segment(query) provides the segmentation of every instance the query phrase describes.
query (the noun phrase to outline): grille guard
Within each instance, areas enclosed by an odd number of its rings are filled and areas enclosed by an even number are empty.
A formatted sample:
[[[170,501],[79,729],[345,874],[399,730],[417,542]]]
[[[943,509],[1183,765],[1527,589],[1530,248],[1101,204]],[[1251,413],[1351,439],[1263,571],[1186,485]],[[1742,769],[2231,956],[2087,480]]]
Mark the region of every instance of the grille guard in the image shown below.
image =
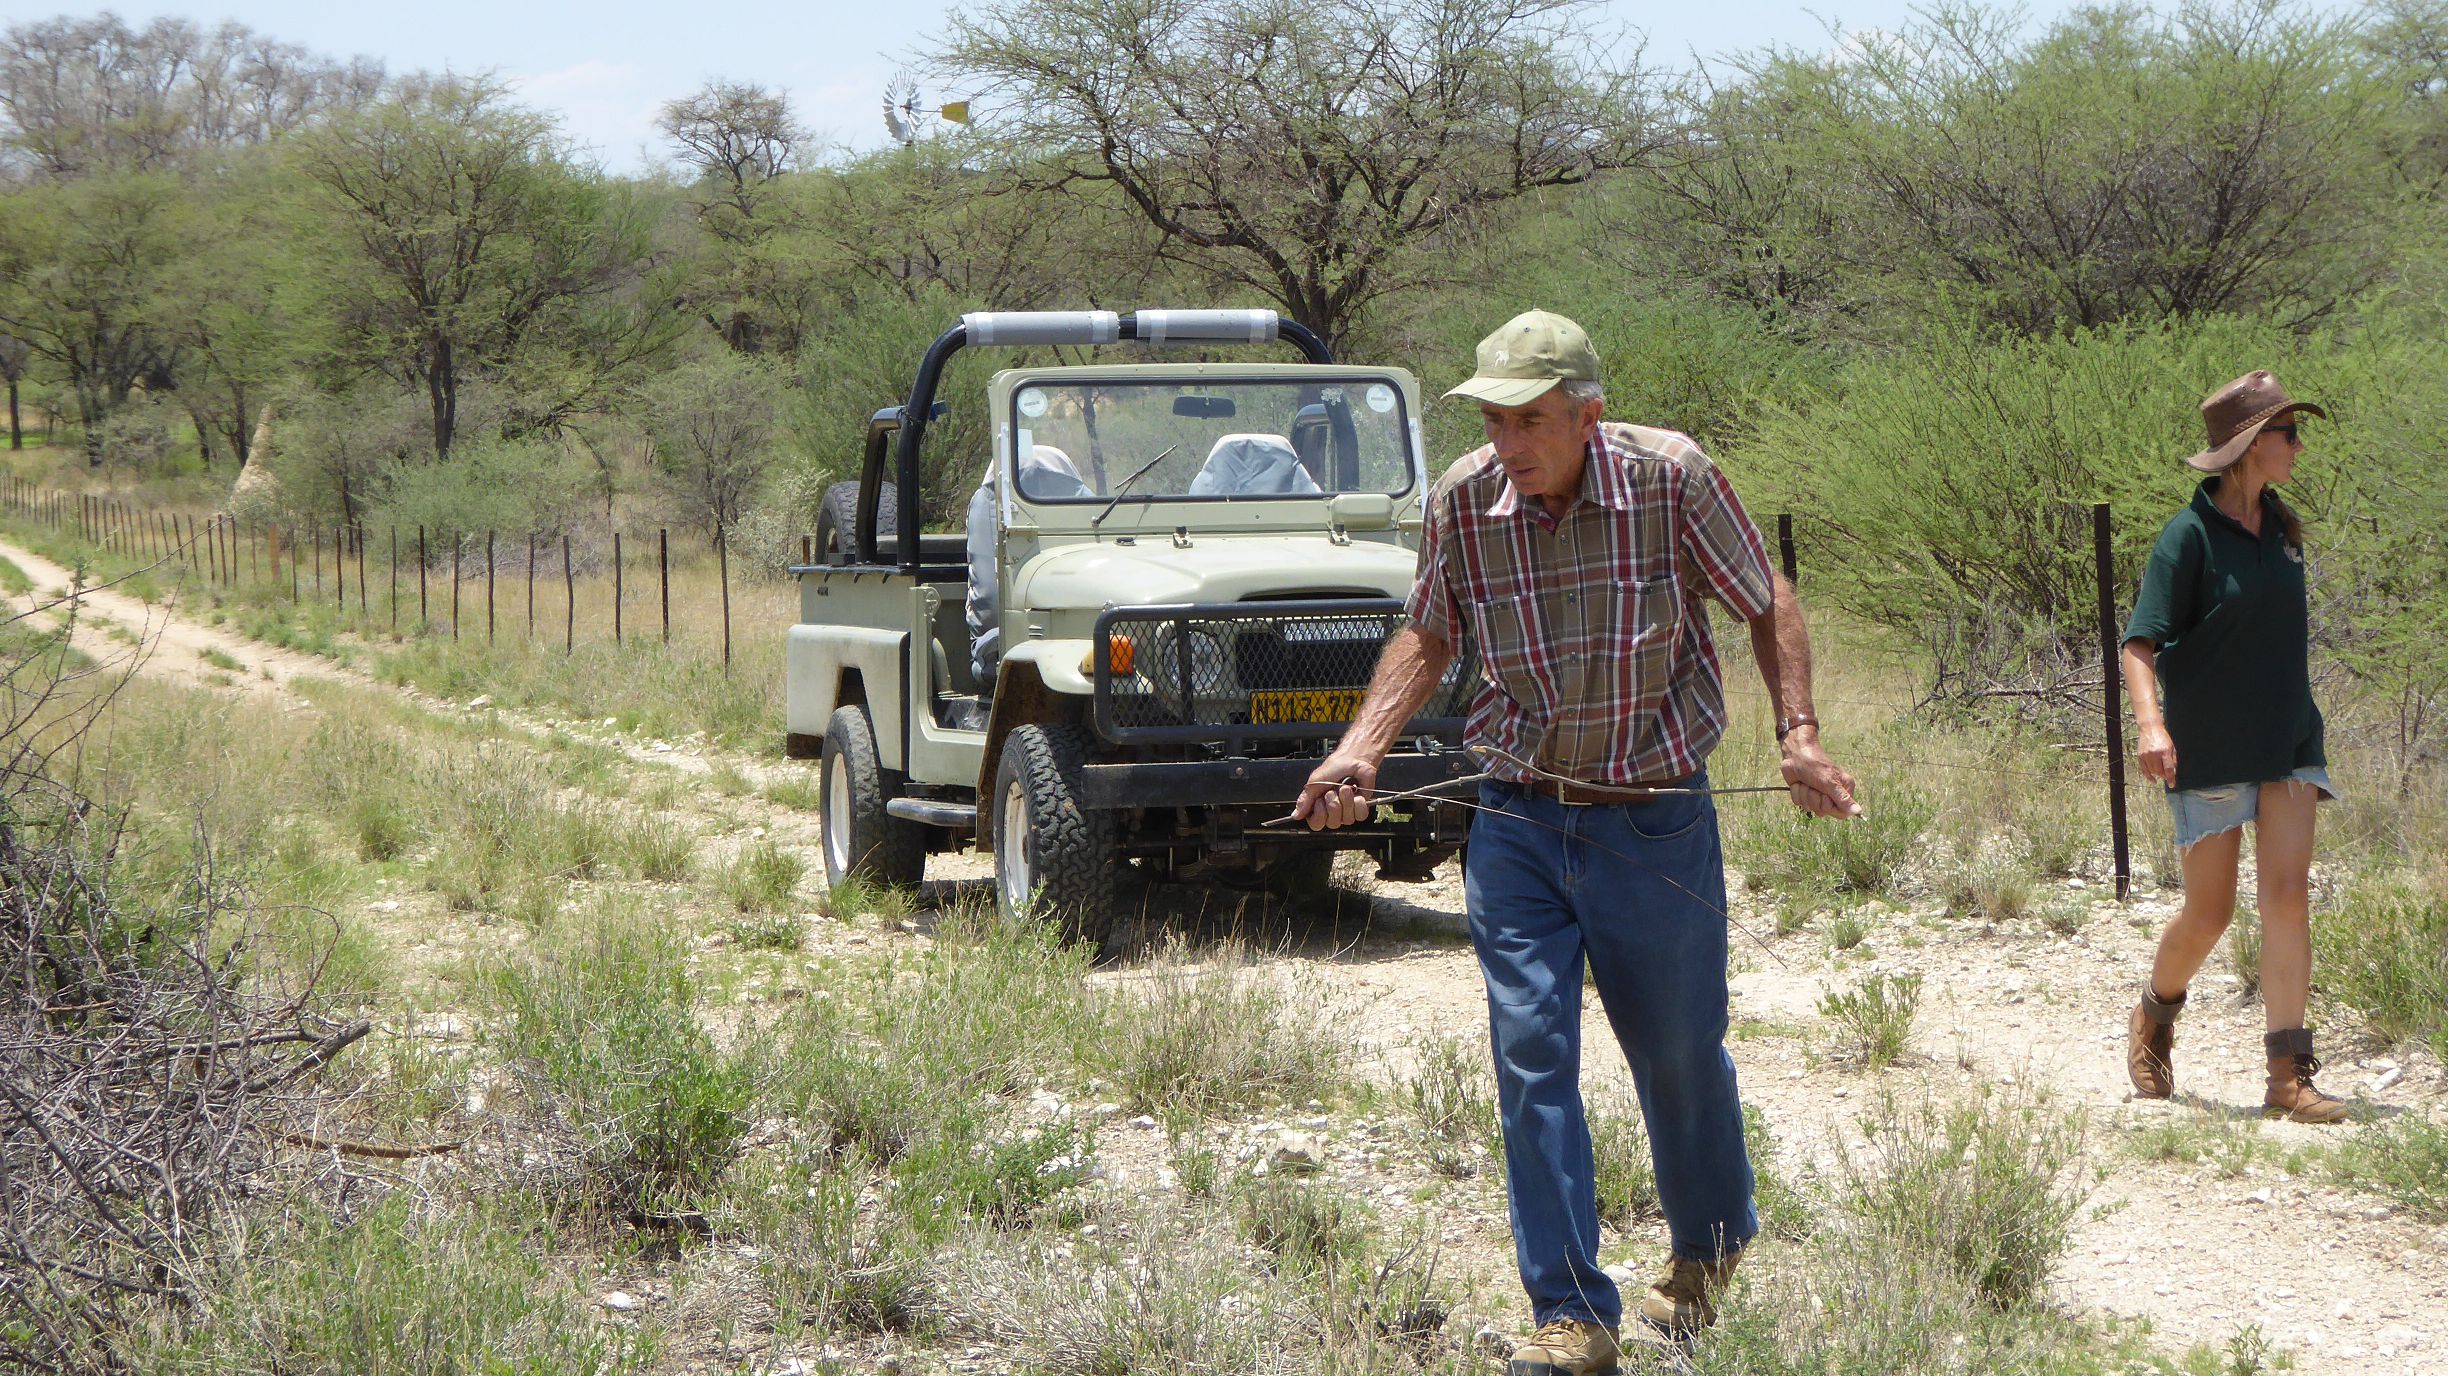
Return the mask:
[[[1326,702],[1357,699],[1366,690],[1386,640],[1407,623],[1402,602],[1389,598],[1328,599],[1111,607],[1096,620],[1092,643],[1093,721],[1098,735],[1115,744],[1211,744],[1240,755],[1259,744],[1294,744],[1341,738],[1349,719],[1305,716]],[[1401,733],[1406,737],[1427,736],[1458,748],[1470,701],[1480,684],[1474,652],[1462,647],[1446,670],[1437,691]],[[1112,658],[1115,636],[1131,640],[1130,673],[1117,674]],[[1276,695],[1267,704],[1290,719],[1258,721],[1258,694]]]

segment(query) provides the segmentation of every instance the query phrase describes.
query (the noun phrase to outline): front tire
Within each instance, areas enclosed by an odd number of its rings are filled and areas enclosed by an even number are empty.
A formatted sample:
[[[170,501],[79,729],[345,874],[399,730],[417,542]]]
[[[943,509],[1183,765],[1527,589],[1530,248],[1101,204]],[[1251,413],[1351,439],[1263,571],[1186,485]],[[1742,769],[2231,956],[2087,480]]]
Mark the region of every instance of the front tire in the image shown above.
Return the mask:
[[[1057,922],[1065,939],[1101,947],[1119,916],[1123,869],[1118,860],[1115,820],[1111,814],[1083,808],[1078,802],[1083,769],[1089,750],[1086,734],[1073,728],[1023,725],[1008,735],[999,761],[992,800],[995,812],[994,852],[998,911],[1006,920],[1040,912]]]
[[[912,887],[924,877],[925,837],[920,824],[891,816],[884,809],[892,793],[892,782],[881,764],[872,724],[864,707],[842,706],[829,719],[822,755],[819,813],[825,863],[830,884],[838,886],[851,879]]]

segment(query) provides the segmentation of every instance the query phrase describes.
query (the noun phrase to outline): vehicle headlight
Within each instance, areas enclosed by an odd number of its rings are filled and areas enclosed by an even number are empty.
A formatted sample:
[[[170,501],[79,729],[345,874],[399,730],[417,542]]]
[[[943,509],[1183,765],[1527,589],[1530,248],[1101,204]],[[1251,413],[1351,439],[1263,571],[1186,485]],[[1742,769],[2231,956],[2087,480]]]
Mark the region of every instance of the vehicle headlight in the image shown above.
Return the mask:
[[[1182,622],[1159,623],[1141,654],[1135,655],[1137,670],[1163,707],[1186,722],[1201,720],[1201,708],[1224,710],[1223,705],[1238,699],[1226,633],[1205,624],[1191,623],[1185,632]],[[1186,648],[1190,669],[1190,701],[1183,700],[1182,661]]]

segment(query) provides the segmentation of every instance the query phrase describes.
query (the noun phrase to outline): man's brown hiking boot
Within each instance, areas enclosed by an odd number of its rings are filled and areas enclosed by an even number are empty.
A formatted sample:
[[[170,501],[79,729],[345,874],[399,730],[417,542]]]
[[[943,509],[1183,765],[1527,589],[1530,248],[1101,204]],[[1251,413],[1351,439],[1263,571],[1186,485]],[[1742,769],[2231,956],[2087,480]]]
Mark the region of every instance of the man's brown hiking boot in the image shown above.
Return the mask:
[[[2350,1114],[2347,1102],[2317,1090],[2312,1080],[2320,1064],[2312,1052],[2312,1035],[2308,1029],[2297,1028],[2271,1032],[2265,1035],[2265,1047],[2268,1057],[2268,1079],[2263,1116],[2282,1117],[2298,1123],[2333,1124],[2345,1121]]]
[[[1620,1370],[1620,1348],[1616,1332],[1593,1322],[1559,1317],[1540,1327],[1528,1340],[1513,1350],[1507,1368],[1507,1376],[1615,1376]]]
[[[2129,1019],[2128,1072],[2139,1097],[2159,1099],[2169,1098],[2174,1091],[2172,1059],[2173,1027],[2187,996],[2181,993],[2174,1000],[2162,1001],[2147,983],[2144,993]]]
[[[1713,1325],[1718,1317],[1714,1299],[1731,1282],[1740,1254],[1729,1254],[1712,1262],[1671,1255],[1657,1279],[1648,1287],[1637,1308],[1640,1318],[1673,1338],[1685,1338]]]

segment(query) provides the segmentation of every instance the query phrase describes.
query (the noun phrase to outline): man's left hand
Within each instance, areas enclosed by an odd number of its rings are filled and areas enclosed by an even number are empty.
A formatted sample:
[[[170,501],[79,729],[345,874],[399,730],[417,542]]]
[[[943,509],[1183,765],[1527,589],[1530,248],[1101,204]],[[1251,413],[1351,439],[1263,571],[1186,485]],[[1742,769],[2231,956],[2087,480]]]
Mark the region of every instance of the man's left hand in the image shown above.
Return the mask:
[[[1853,777],[1831,760],[1818,743],[1816,726],[1802,725],[1791,730],[1782,744],[1781,774],[1797,807],[1814,816],[1849,818],[1863,816],[1863,810],[1855,796],[1856,783]]]

